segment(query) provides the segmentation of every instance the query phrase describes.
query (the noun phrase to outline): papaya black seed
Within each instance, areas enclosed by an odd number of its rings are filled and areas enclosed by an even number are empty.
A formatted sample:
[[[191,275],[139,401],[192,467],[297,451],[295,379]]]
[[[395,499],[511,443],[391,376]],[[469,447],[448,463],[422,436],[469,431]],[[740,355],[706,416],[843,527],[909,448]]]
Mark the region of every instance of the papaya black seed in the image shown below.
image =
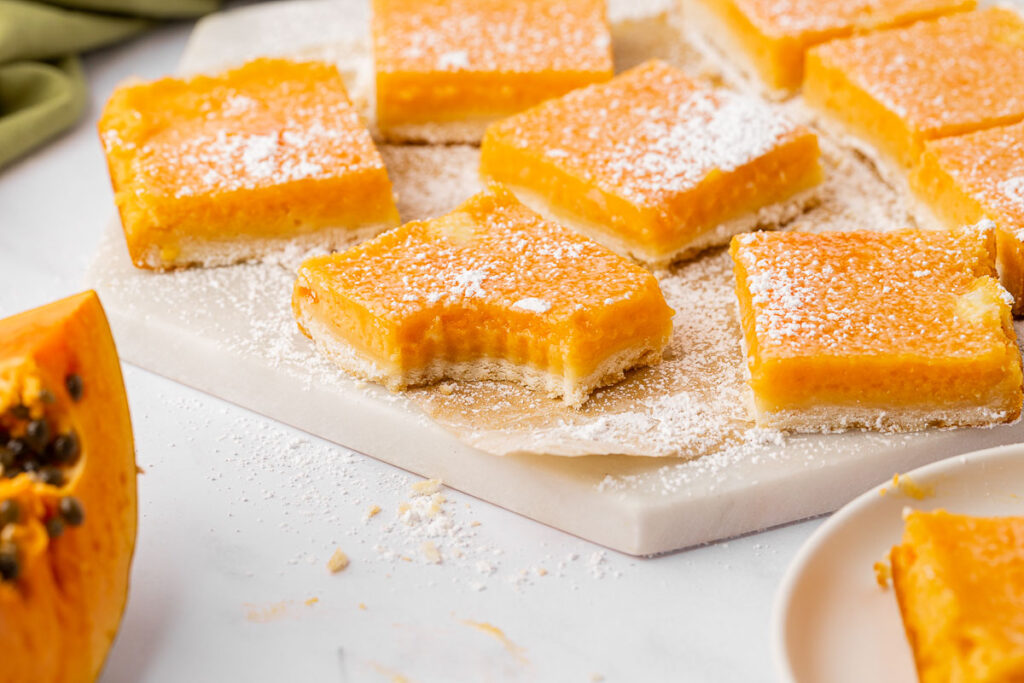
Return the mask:
[[[72,400],[76,402],[80,400],[83,394],[84,386],[81,378],[78,374],[72,373],[65,378],[65,386]]]
[[[44,451],[50,436],[50,429],[49,425],[45,419],[37,419],[29,422],[26,427],[25,441],[30,445],[35,452],[40,453]]]
[[[61,499],[58,506],[58,510],[61,517],[66,524],[73,527],[81,525],[84,520],[84,511],[79,499],[69,496]]]
[[[74,463],[77,459],[79,452],[79,443],[77,437],[73,431],[68,433],[60,435],[50,444],[48,451],[49,458],[52,463],[65,465]]]
[[[58,487],[62,486],[64,483],[64,476],[60,469],[51,466],[47,466],[39,469],[37,476],[38,480],[42,483]]]
[[[60,517],[54,516],[46,520],[45,525],[47,533],[50,538],[57,538],[61,536],[64,530],[64,523]]]
[[[22,420],[27,420],[30,416],[30,411],[28,407],[24,405],[19,404],[12,407],[10,413],[16,418]]]
[[[20,514],[19,506],[16,500],[10,499],[0,502],[0,528],[18,521]]]
[[[16,461],[30,457],[32,450],[27,442],[24,439],[16,438],[8,441],[6,448],[11,451]]]
[[[16,580],[20,572],[20,565],[18,559],[17,549],[12,545],[5,545],[0,548],[0,580],[7,581],[11,581]]]
[[[5,474],[14,467],[17,459],[12,450],[11,450],[5,446],[0,446],[0,466],[4,467]]]

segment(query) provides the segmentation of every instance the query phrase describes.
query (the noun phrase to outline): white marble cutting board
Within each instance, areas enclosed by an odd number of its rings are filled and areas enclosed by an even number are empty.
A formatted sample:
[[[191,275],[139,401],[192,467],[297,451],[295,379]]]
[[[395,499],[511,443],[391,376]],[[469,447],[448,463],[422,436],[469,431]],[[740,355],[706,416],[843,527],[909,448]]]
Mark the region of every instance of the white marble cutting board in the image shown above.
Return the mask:
[[[793,438],[687,462],[620,456],[559,457],[532,455],[495,456],[470,448],[432,422],[408,400],[344,378],[316,354],[290,321],[289,304],[291,274],[281,265],[252,265],[167,275],[138,272],[130,264],[117,223],[110,225],[88,274],[88,284],[98,290],[109,314],[122,359],[420,475],[441,478],[450,486],[581,537],[630,554],[654,554],[750,532],[834,510],[865,489],[892,475],[953,454],[1024,440],[1024,424],[992,428],[890,436],[863,433]],[[363,3],[322,0],[302,0],[256,6],[212,16],[199,23],[181,63],[184,72],[215,64],[234,63],[259,54],[287,54],[300,44],[319,49],[365,35],[368,12]]]

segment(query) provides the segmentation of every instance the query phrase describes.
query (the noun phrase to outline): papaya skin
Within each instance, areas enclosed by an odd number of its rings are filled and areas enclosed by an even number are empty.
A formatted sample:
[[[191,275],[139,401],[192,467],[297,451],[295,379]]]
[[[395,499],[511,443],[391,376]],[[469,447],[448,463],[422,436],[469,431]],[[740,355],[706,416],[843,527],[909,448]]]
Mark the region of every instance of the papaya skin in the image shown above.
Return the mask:
[[[13,401],[19,401],[63,431],[74,431],[80,448],[74,464],[64,468],[64,482],[58,486],[43,483],[27,472],[0,478],[0,502],[16,499],[20,514],[18,521],[3,531],[17,543],[21,567],[17,578],[0,583],[0,683],[58,683],[96,680],[119,627],[126,601],[137,526],[136,470],[132,429],[120,366],[106,317],[96,293],[89,291],[0,321],[0,414],[9,413]],[[62,534],[52,538],[46,532],[45,521],[58,515],[59,500],[70,495],[79,501],[85,517],[80,526],[66,526]],[[81,378],[81,394],[76,401],[67,385],[69,376]],[[31,401],[40,388],[47,391],[45,401]]]

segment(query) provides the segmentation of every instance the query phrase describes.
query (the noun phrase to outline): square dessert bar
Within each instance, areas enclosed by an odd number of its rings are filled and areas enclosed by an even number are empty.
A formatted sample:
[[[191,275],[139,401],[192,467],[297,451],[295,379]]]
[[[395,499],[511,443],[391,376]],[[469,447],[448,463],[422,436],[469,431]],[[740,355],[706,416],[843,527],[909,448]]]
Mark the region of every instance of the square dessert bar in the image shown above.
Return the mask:
[[[892,578],[907,638],[912,649],[920,683],[1012,683],[1024,680],[1024,517],[987,518],[966,516],[938,510],[933,512],[910,511],[906,515],[902,543],[891,550]]]
[[[478,143],[488,123],[584,85],[609,79],[613,73],[610,32],[603,0],[373,0],[373,46],[376,75],[376,119],[381,135],[391,140],[438,143]]]
[[[787,95],[798,91],[802,82],[805,52],[813,46],[835,39],[882,28],[899,26],[953,12],[974,9],[976,0],[684,0],[686,21],[697,23],[706,37],[728,58],[738,63],[744,71],[758,77],[769,93]]]
[[[809,129],[796,125],[769,106],[734,93],[697,84],[663,62],[653,60],[620,75],[608,83],[589,86],[489,126],[481,147],[481,176],[504,183],[533,208],[648,264],[664,264],[708,247],[726,243],[731,235],[758,226],[774,226],[794,217],[813,199],[813,189],[822,177],[817,139]]]
[[[928,231],[797,233],[754,233],[735,237],[730,247],[757,425],[796,431],[835,431],[856,427],[896,431],[1009,422],[1019,416],[1022,400],[1022,370],[1007,294],[995,278],[995,238],[992,230],[969,228],[953,231]]]
[[[194,265],[223,265],[263,256],[289,244],[336,249],[399,224],[388,174],[366,128],[350,104],[338,69],[323,63],[261,59],[218,75],[165,79],[120,87],[109,100],[98,125],[130,255],[136,267],[160,269]]]
[[[831,42],[808,51],[803,93],[807,102],[832,121],[875,146],[887,159],[908,170],[921,154],[925,140],[970,132],[1024,120],[1024,90],[1019,86],[1024,79],[1024,20],[1013,10],[995,7],[980,11],[959,13],[906,27]]]
[[[929,141],[924,145],[924,152],[910,179],[911,186],[921,203],[928,206],[933,216],[947,226],[952,227],[975,223],[987,218],[996,223],[999,270],[1003,284],[1015,298],[1014,315],[1024,315],[1024,152],[1024,122],[1008,126],[992,128],[965,135]]]
[[[326,355],[348,372],[396,390],[446,378],[512,380],[579,406],[595,388],[619,381],[627,368],[658,363],[672,331],[672,314],[653,275],[587,238],[537,216],[500,186],[492,186],[447,215],[426,221],[412,222],[344,252],[308,260],[301,266],[294,289],[293,309],[300,327]]]

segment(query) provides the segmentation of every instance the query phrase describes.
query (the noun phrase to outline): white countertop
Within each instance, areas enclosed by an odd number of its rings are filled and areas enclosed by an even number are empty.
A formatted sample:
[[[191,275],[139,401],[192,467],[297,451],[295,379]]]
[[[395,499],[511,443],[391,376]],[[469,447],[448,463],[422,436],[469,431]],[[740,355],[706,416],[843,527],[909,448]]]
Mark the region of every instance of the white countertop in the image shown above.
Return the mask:
[[[127,612],[102,681],[578,681],[774,681],[770,650],[770,610],[775,589],[792,555],[819,523],[812,521],[651,560],[619,555],[459,493],[446,490],[447,546],[461,549],[464,556],[429,565],[420,550],[422,527],[406,527],[395,519],[397,505],[407,499],[411,475],[130,366],[125,369],[141,468],[139,537]],[[0,317],[79,291],[84,270],[115,208],[94,126],[100,109],[116,83],[129,76],[158,77],[173,71],[192,26],[186,23],[160,29],[125,45],[95,53],[85,60],[93,98],[86,119],[58,140],[0,172]],[[338,546],[352,558],[349,569],[331,576],[324,564]],[[489,623],[503,631],[510,644],[467,622]],[[374,503],[383,511],[366,522],[364,513]]]

